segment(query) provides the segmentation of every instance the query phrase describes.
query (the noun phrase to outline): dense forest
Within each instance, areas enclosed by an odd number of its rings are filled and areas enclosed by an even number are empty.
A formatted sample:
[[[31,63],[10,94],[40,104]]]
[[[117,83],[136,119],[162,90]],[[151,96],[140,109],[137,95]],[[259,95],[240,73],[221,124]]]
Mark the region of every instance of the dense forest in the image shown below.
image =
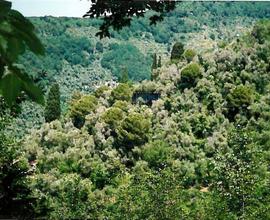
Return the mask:
[[[270,3],[234,2],[215,3],[209,2],[187,2],[181,4],[174,10],[166,14],[163,21],[151,27],[148,20],[152,12],[148,12],[145,18],[135,18],[130,27],[111,32],[111,38],[100,39],[95,36],[101,22],[95,19],[57,18],[50,17],[30,18],[45,48],[47,55],[41,58],[28,51],[20,57],[20,62],[33,80],[44,92],[46,99],[44,106],[31,102],[25,95],[10,108],[0,96],[0,215],[25,219],[200,219],[208,220],[217,219],[270,219],[270,125],[270,14]]]

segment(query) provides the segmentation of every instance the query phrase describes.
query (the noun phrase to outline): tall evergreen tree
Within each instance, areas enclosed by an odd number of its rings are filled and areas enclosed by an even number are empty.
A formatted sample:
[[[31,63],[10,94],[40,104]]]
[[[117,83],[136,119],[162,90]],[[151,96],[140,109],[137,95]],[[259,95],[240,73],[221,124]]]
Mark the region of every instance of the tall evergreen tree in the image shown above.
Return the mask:
[[[153,57],[152,70],[157,68],[157,56],[155,52],[153,55]]]
[[[46,122],[50,122],[54,120],[59,119],[61,115],[60,95],[59,85],[56,83],[51,86],[48,96],[45,111],[45,118]]]
[[[176,42],[173,46],[171,54],[171,60],[177,60],[181,59],[182,56],[184,52],[184,45],[182,43],[178,42]]]
[[[159,68],[162,66],[161,61],[161,56],[159,56],[159,58],[157,66]]]
[[[120,78],[119,82],[122,83],[127,83],[129,80],[128,69],[125,67],[122,72],[121,78]]]

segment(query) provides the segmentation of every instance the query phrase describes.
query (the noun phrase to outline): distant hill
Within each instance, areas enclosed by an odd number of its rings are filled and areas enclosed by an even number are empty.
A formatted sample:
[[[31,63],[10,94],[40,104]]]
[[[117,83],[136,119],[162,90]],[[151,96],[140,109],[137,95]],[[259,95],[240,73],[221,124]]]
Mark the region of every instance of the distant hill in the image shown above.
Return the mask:
[[[210,49],[214,46],[213,42],[209,41],[209,35],[213,41],[222,40],[229,40],[237,34],[241,34],[242,30],[250,27],[255,20],[263,18],[270,17],[270,3],[264,2],[259,3],[243,2],[212,3],[210,2],[201,3],[198,2],[180,3],[176,10],[166,15],[164,21],[155,26],[150,26],[147,18],[151,13],[147,13],[146,18],[136,19],[129,28],[125,28],[119,32],[113,32],[111,39],[105,39],[99,40],[95,35],[101,22],[97,20],[70,18],[57,18],[49,17],[31,18],[46,48],[47,54],[46,58],[38,59],[31,54],[26,54],[22,59],[26,68],[36,80],[36,81],[45,86],[54,80],[59,81],[64,92],[64,97],[69,97],[73,90],[78,90],[88,92],[92,90],[92,85],[97,81],[110,79],[113,75],[117,80],[124,68],[128,68],[129,76],[132,80],[139,81],[145,79],[149,79],[152,61],[151,54],[156,53],[163,56],[169,53],[172,45],[175,41],[179,41],[183,42],[189,46],[197,45],[201,45]],[[201,41],[201,44],[194,44],[194,41]]]

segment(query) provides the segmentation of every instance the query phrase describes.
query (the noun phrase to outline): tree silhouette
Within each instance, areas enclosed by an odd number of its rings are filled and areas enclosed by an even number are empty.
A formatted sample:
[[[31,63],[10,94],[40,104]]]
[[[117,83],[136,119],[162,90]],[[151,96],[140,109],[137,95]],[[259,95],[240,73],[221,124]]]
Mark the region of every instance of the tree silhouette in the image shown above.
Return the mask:
[[[38,38],[35,33],[35,29],[32,23],[16,10],[11,9],[11,2],[1,0],[0,3],[0,93],[4,98],[7,103],[11,106],[15,103],[17,97],[21,96],[22,92],[26,93],[31,99],[39,103],[43,103],[43,96],[41,91],[32,81],[23,68],[20,68],[17,64],[18,59],[20,55],[24,53],[26,49],[28,49],[37,55],[44,55],[45,51],[43,46],[41,42]]]
[[[112,0],[91,0],[91,5],[90,10],[83,16],[85,17],[96,18],[103,17],[103,22],[100,27],[100,31],[96,35],[101,38],[106,37],[110,37],[110,33],[109,31],[111,27],[116,30],[121,30],[123,26],[130,26],[133,16],[140,17],[144,17],[145,12],[149,10],[153,10],[157,13],[150,17],[150,25],[155,24],[159,21],[162,21],[164,14],[174,9],[176,5],[176,0],[159,0],[161,1],[153,0],[124,0],[120,1]]]

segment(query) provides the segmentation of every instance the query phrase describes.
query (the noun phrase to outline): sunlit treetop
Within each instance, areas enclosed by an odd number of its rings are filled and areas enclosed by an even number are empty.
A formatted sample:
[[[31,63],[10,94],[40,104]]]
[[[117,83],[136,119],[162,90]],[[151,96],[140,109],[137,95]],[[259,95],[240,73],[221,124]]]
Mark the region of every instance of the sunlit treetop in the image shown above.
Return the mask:
[[[111,26],[115,30],[119,30],[124,27],[130,25],[133,17],[144,17],[145,12],[149,10],[155,11],[157,13],[149,18],[151,26],[157,22],[162,20],[165,13],[170,11],[174,9],[176,5],[176,1],[172,0],[158,0],[160,1],[154,0],[124,0],[120,1],[112,0],[91,0],[91,7],[89,11],[83,17],[97,18],[102,17],[104,21],[100,27],[100,31],[96,34],[101,38],[106,37],[110,37],[110,30]]]

